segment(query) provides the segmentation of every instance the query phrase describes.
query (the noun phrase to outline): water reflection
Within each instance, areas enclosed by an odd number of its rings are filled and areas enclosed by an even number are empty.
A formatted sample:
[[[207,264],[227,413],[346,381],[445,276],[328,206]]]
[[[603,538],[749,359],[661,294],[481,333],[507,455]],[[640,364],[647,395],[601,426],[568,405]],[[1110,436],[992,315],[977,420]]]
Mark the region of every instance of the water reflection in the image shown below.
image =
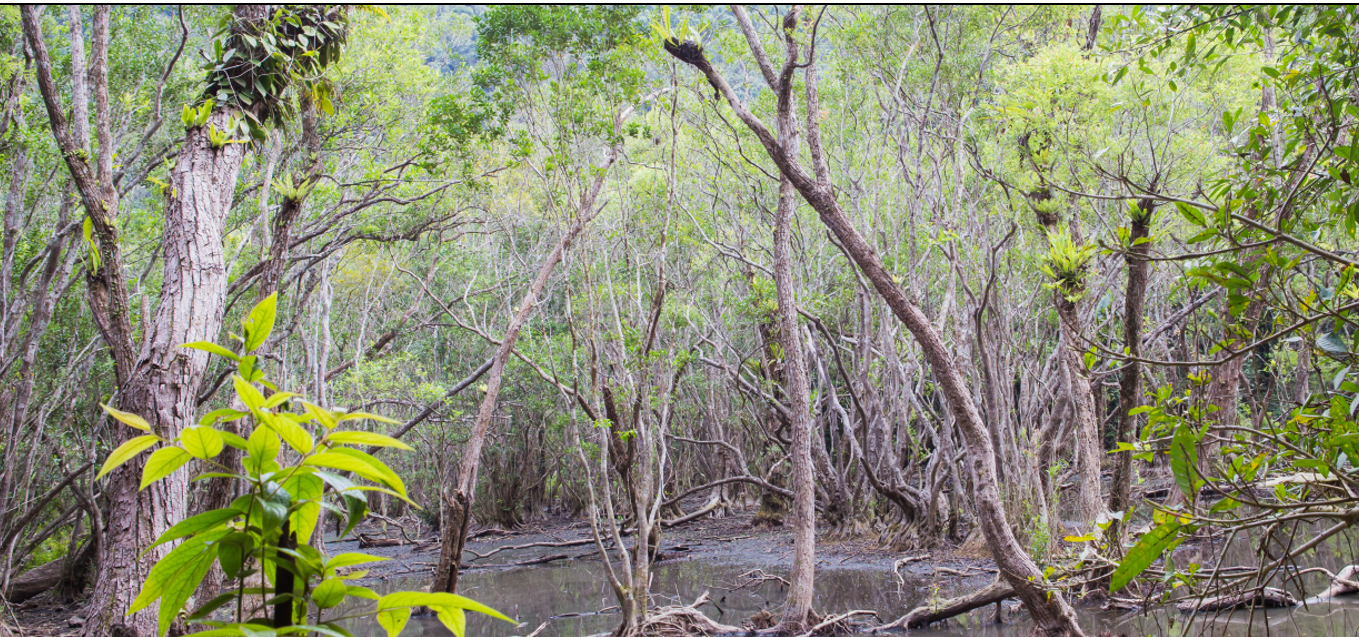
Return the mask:
[[[528,634],[541,623],[551,620],[542,637],[580,637],[611,631],[618,623],[615,598],[598,559],[558,561],[549,565],[506,569],[474,569],[461,575],[461,592],[520,620],[522,628],[469,612],[467,634],[478,637],[505,637]],[[1082,625],[1091,636],[1107,631],[1125,635],[1320,637],[1359,635],[1359,599],[1347,598],[1330,604],[1311,604],[1294,610],[1261,610],[1189,616],[1166,606],[1148,613],[1121,613],[1079,608]],[[786,595],[786,586],[775,580],[733,590],[751,569],[760,568],[769,574],[788,577],[786,565],[780,566],[776,555],[734,548],[656,564],[651,587],[654,605],[687,604],[708,591],[716,603],[703,607],[704,612],[719,622],[736,625],[764,608],[776,614]],[[886,622],[933,598],[948,598],[986,585],[988,577],[939,577],[916,574],[901,582],[889,569],[863,564],[838,565],[821,562],[816,575],[816,608],[822,613],[839,613],[854,609],[872,609]],[[996,637],[1024,637],[1031,626],[1021,616],[1004,624],[992,624],[993,609],[987,608],[951,622],[947,627],[910,633],[914,635],[984,635]],[[1224,564],[1247,566],[1258,564],[1251,547],[1258,538],[1239,539],[1223,554],[1220,542],[1196,544],[1176,552],[1176,564],[1213,563],[1222,554]],[[1308,556],[1304,567],[1319,566],[1335,571],[1357,561],[1356,541],[1348,535],[1339,535]],[[423,589],[428,583],[428,572],[369,584],[380,592]],[[404,634],[418,636],[442,636],[450,634],[434,617],[413,617]],[[1327,577],[1319,573],[1296,578],[1286,586],[1300,598],[1326,588]],[[357,621],[350,627],[357,637],[377,637],[386,635],[374,621]],[[1271,578],[1271,585],[1282,586],[1282,571]]]

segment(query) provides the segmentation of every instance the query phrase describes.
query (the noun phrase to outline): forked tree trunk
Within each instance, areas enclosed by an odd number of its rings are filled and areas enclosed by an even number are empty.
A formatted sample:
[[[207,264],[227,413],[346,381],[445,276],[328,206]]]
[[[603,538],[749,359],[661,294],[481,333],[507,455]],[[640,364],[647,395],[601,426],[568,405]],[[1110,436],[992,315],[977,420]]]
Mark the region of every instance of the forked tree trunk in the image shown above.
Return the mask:
[[[1034,633],[1052,637],[1083,635],[1074,613],[1061,592],[1048,586],[1043,573],[1026,553],[1007,522],[996,479],[996,468],[991,439],[949,350],[925,314],[906,297],[871,246],[853,226],[837,202],[815,118],[819,112],[815,63],[806,66],[806,107],[809,112],[807,138],[817,177],[806,174],[794,154],[786,152],[762,122],[746,109],[726,80],[709,62],[699,44],[670,40],[664,44],[668,52],[699,70],[730,105],[745,125],[755,134],[773,161],[820,217],[901,323],[913,334],[934,371],[948,407],[960,427],[967,445],[975,482],[976,509],[980,525],[1003,578],[1008,581],[1035,622]],[[758,60],[766,57],[762,49],[751,47]]]
[[[1096,411],[1095,394],[1084,360],[1079,318],[1080,310],[1078,300],[1068,297],[1070,291],[1059,288],[1053,290],[1053,303],[1058,315],[1061,353],[1059,363],[1064,378],[1075,421],[1076,444],[1074,445],[1078,478],[1077,517],[1084,525],[1093,525],[1105,510],[1101,487],[1101,462],[1104,454],[1100,424]],[[1036,216],[1048,235],[1058,231],[1058,217],[1055,213],[1039,211]],[[1043,189],[1030,194],[1030,199],[1036,202],[1043,202],[1052,200],[1050,191]],[[1073,240],[1081,242],[1073,221]]]

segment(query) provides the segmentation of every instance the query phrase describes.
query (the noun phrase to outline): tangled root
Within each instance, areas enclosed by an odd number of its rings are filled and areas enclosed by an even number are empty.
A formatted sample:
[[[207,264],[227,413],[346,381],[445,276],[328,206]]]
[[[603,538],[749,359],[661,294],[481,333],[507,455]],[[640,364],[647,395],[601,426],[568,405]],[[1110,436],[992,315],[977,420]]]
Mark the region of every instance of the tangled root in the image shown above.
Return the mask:
[[[747,634],[747,630],[740,627],[719,624],[702,613],[698,608],[712,600],[706,591],[690,606],[676,606],[659,608],[648,614],[636,633],[648,637],[708,637],[716,635],[728,635]]]

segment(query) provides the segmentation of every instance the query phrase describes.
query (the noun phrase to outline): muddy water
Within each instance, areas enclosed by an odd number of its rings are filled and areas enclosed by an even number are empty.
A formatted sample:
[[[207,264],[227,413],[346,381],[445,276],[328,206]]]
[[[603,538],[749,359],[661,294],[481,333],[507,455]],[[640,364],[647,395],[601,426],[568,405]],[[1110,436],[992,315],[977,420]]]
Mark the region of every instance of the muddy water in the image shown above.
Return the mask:
[[[520,620],[519,627],[472,613],[468,616],[468,636],[505,637],[530,633],[543,622],[550,622],[542,637],[579,637],[608,632],[618,624],[617,601],[606,581],[603,566],[590,550],[579,550],[570,559],[539,566],[475,568],[462,574],[460,592]],[[764,608],[776,614],[786,595],[786,586],[774,579],[741,587],[752,569],[787,577],[787,538],[759,535],[739,542],[709,537],[685,540],[692,550],[655,564],[652,588],[654,605],[688,604],[707,591],[716,603],[704,606],[703,611],[719,622],[736,625]],[[839,557],[832,547],[818,563],[815,606],[821,613],[839,613],[855,609],[875,610],[883,622],[892,620],[931,599],[951,597],[981,588],[994,576],[981,572],[971,577],[941,576],[927,560],[903,568],[901,581],[892,571],[891,562],[897,555]],[[1164,607],[1148,613],[1122,613],[1078,607],[1083,626],[1093,636],[1108,630],[1115,635],[1263,635],[1287,637],[1359,636],[1359,597],[1331,603],[1309,605],[1301,609],[1241,611],[1194,618]],[[915,635],[987,635],[995,637],[1024,637],[1030,628],[1022,613],[1010,612],[1013,617],[1002,625],[993,623],[993,607],[951,621],[946,627],[911,632]],[[1176,551],[1176,564],[1213,563],[1221,553],[1224,564],[1256,565],[1249,541],[1237,541],[1223,553],[1221,543],[1202,543]],[[1347,564],[1359,562],[1359,538],[1340,536],[1322,545],[1300,568],[1319,566],[1335,572]],[[389,575],[384,580],[364,582],[380,592],[423,589],[429,583],[429,572]],[[403,635],[442,636],[449,634],[434,617],[415,617]],[[1315,594],[1326,587],[1325,575],[1314,574],[1296,578],[1304,585],[1288,584],[1290,592]],[[349,626],[357,637],[378,637],[386,634],[373,621],[357,620]],[[540,556],[543,550],[502,552],[492,563]],[[410,562],[411,557],[394,555],[395,561]]]
[[[462,578],[462,592],[523,622],[521,627],[469,613],[468,636],[503,637],[528,634],[542,622],[550,621],[544,636],[579,637],[607,632],[617,625],[619,615],[607,608],[617,605],[598,561],[573,561],[546,566],[468,573]],[[1188,616],[1170,610],[1147,614],[1082,611],[1082,624],[1093,635],[1106,630],[1131,635],[1264,635],[1310,637],[1359,635],[1359,600],[1287,610],[1227,613],[1212,620],[1188,621]],[[739,625],[742,620],[766,607],[776,614],[787,589],[775,581],[744,589],[727,592],[748,569],[719,564],[688,561],[658,566],[652,588],[656,604],[689,603],[707,590],[717,603],[705,607],[706,614],[720,622]],[[958,586],[915,581],[900,589],[891,574],[860,569],[823,569],[817,573],[817,606],[825,612],[838,613],[853,609],[876,609],[885,620],[894,619],[929,598],[937,586],[940,596],[956,595]],[[957,620],[942,630],[912,631],[911,635],[987,635],[997,637],[1024,637],[1030,625],[1020,617],[1000,625],[991,622],[991,608]],[[442,636],[450,634],[432,617],[414,617],[403,635]],[[428,585],[427,578],[391,579],[376,586],[381,590],[413,590]],[[360,622],[350,627],[358,637],[377,637],[384,634],[374,622]]]

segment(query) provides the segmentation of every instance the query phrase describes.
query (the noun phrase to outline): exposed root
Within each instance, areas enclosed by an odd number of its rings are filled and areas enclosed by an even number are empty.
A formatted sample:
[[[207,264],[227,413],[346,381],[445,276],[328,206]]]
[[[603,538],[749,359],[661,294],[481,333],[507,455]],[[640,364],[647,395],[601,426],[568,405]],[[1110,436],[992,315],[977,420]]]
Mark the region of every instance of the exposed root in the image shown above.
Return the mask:
[[[637,635],[643,635],[647,637],[707,637],[719,635],[747,634],[751,631],[740,627],[719,624],[702,613],[698,608],[712,600],[706,591],[691,605],[659,608],[650,613],[638,628]]]

